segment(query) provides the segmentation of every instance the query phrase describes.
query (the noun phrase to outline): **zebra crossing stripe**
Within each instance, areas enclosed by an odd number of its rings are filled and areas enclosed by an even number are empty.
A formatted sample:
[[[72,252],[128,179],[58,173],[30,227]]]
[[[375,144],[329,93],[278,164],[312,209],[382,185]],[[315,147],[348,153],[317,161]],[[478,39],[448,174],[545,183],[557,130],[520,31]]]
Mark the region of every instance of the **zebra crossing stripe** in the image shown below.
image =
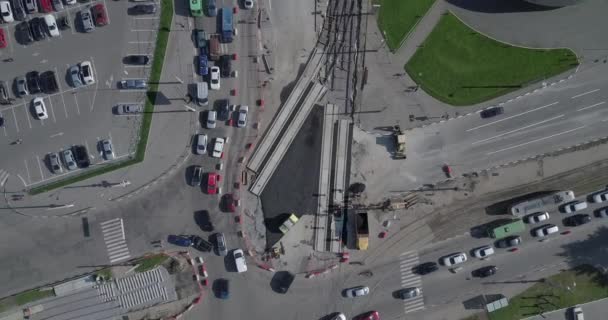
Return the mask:
[[[3,170],[0,170],[0,187],[4,187],[4,185],[8,179],[10,175],[7,171]]]
[[[124,226],[122,218],[116,218],[100,223],[109,258],[111,263],[113,263],[130,258],[130,253],[126,241],[125,237]]]

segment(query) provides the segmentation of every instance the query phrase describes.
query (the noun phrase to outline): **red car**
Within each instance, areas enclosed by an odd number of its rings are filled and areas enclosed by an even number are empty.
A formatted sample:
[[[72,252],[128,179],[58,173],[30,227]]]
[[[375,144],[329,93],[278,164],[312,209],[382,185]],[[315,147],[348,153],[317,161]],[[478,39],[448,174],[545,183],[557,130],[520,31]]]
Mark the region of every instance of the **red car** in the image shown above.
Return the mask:
[[[0,48],[3,48],[7,47],[7,44],[4,32],[4,29],[0,28]]]
[[[232,194],[225,194],[222,198],[221,204],[222,208],[222,210],[229,212],[234,212],[236,211],[235,200]]]
[[[53,11],[51,0],[39,0],[41,10],[45,13],[49,13]]]
[[[355,318],[357,320],[380,320],[380,317],[378,312],[376,311],[372,311],[362,314]]]
[[[215,173],[210,173],[208,174],[207,185],[207,193],[210,194],[216,194],[218,189],[218,184],[220,180],[221,182],[221,177],[219,174]]]
[[[94,6],[93,6],[91,10],[94,18],[95,24],[97,26],[103,26],[108,24],[108,20],[106,12],[104,5],[100,3]]]

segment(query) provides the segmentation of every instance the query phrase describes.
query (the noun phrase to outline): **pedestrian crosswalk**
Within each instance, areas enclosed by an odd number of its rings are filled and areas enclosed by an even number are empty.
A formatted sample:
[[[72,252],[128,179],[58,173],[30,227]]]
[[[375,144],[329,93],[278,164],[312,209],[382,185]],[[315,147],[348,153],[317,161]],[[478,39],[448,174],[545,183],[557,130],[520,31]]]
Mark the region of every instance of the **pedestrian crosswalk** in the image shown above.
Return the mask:
[[[119,261],[125,260],[130,258],[130,255],[125,238],[124,226],[122,218],[117,218],[100,223],[104,239],[108,253],[111,264]]]
[[[401,288],[408,288],[415,287],[420,288],[421,294],[416,297],[404,300],[404,313],[409,313],[425,309],[424,302],[422,284],[421,277],[418,275],[412,272],[412,268],[419,263],[418,253],[415,251],[401,253],[399,260],[400,260]]]

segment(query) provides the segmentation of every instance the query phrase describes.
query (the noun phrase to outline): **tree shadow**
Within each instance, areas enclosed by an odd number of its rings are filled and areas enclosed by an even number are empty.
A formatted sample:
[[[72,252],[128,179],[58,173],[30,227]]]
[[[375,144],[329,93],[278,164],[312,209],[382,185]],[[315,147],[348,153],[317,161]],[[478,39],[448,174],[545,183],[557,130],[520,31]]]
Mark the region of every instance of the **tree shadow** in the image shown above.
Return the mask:
[[[604,267],[608,264],[608,257],[605,253],[606,244],[608,241],[608,227],[602,226],[583,240],[567,243],[562,246],[564,251],[558,255],[566,258],[566,261],[577,275],[586,275],[590,277],[593,282],[600,286],[608,287],[608,268]]]

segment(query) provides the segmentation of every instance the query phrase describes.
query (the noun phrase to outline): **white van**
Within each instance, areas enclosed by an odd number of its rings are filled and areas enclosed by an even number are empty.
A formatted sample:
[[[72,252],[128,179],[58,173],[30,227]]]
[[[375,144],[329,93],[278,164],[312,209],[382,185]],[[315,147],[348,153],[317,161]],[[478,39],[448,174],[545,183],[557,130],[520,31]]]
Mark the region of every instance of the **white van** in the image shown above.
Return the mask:
[[[237,249],[233,251],[233,256],[237,272],[240,273],[245,272],[247,271],[247,267],[245,259],[243,250],[239,249]]]
[[[201,106],[207,106],[209,102],[208,99],[208,84],[205,82],[198,82],[197,85],[197,103]]]

